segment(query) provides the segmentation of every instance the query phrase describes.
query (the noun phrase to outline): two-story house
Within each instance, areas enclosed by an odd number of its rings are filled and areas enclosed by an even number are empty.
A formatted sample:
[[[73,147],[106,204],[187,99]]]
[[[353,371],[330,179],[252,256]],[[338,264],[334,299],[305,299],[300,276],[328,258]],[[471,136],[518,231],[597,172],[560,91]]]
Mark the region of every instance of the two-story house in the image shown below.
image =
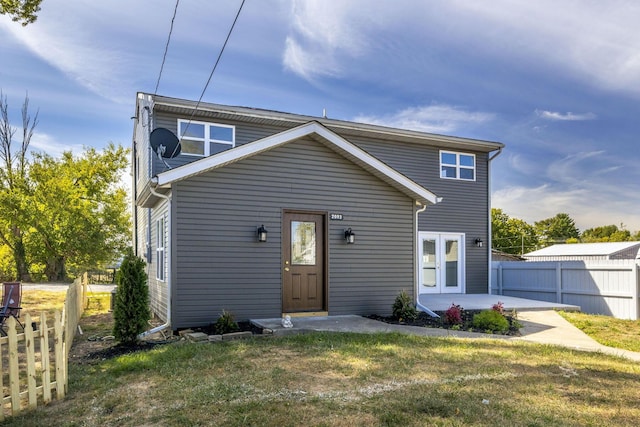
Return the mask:
[[[141,93],[137,97],[133,146],[134,214],[134,248],[147,261],[152,311],[174,329],[202,325],[214,321],[224,309],[233,312],[237,319],[272,318],[291,313],[322,315],[390,313],[394,299],[402,289],[427,308],[429,293],[488,293],[490,252],[490,162],[504,146],[500,143],[439,135],[415,131],[258,109],[210,104]]]

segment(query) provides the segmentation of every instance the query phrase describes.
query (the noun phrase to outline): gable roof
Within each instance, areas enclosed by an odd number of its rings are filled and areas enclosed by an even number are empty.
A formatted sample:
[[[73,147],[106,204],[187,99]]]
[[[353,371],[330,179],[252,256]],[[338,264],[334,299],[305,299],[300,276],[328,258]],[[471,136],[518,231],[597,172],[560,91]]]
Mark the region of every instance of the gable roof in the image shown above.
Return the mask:
[[[549,256],[610,256],[637,246],[640,250],[640,242],[636,241],[634,242],[612,242],[590,243],[568,244],[558,244],[525,254],[524,257]]]
[[[423,205],[439,203],[441,198],[338,135],[316,121],[312,121],[305,124],[259,140],[239,146],[159,174],[152,181],[155,186],[161,188],[168,188],[174,183],[202,173],[207,172],[281,146],[304,137],[309,137],[329,148]]]
[[[333,119],[325,116],[320,117],[249,107],[233,106],[203,102],[199,102],[157,95],[138,93],[138,103],[143,97],[153,103],[153,111],[161,111],[174,114],[191,116],[196,108],[200,120],[210,121],[218,119],[240,121],[257,125],[294,127],[314,121],[339,134],[351,137],[372,138],[394,142],[406,142],[429,145],[437,147],[445,146],[450,149],[475,151],[487,153],[502,149],[505,145],[499,142],[452,136],[429,133],[422,131],[396,128],[387,126]]]

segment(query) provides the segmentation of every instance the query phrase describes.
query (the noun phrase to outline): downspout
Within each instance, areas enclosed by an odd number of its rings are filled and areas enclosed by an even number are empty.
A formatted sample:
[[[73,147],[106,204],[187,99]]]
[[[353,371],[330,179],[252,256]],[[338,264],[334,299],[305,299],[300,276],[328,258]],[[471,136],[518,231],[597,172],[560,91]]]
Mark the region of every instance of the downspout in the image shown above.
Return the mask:
[[[489,296],[491,294],[492,274],[492,235],[491,212],[492,207],[491,198],[491,163],[496,157],[500,155],[502,151],[502,147],[500,147],[496,153],[489,157],[488,162],[488,172],[487,174],[488,180],[488,243],[488,292]]]
[[[419,300],[419,292],[420,272],[418,271],[419,267],[419,263],[416,255],[414,262],[416,274],[414,280],[416,287],[416,308],[424,312],[433,317],[439,318],[441,317],[427,307],[421,304]],[[416,210],[415,231],[415,244],[414,246],[419,253],[418,243],[419,237],[419,214],[425,211],[427,207],[426,203],[422,208]]]
[[[171,323],[171,292],[172,272],[171,265],[172,267],[171,249],[172,245],[171,232],[171,208],[172,210],[171,196],[169,196],[156,192],[154,188],[157,184],[157,179],[153,177],[150,182],[149,189],[152,194],[167,201],[167,213],[168,235],[169,235],[167,247],[166,246],[167,270],[166,280],[167,284],[167,308],[166,321],[164,324],[160,325],[138,335],[138,339],[141,339],[152,334],[159,332],[170,327]]]

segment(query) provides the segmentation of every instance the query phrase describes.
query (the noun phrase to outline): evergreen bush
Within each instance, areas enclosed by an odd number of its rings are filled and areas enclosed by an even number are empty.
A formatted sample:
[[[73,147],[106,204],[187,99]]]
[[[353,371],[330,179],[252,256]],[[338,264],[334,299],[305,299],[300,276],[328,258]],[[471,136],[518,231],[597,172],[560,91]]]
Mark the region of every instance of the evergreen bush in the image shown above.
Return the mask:
[[[223,309],[222,314],[217,320],[214,325],[214,329],[217,334],[224,334],[239,331],[240,329],[239,325],[235,320],[234,315],[230,312]]]
[[[403,289],[396,298],[392,307],[392,313],[394,317],[400,321],[412,321],[416,319],[418,314],[412,299]]]
[[[492,310],[485,310],[475,315],[472,322],[473,328],[486,331],[490,331],[498,333],[506,333],[509,329],[509,323],[505,316],[496,311],[491,309]]]
[[[145,271],[145,261],[134,255],[132,248],[128,248],[122,262],[116,277],[117,290],[115,296],[113,311],[114,324],[113,334],[119,342],[129,345],[136,343],[138,335],[146,330],[151,315],[149,305],[148,277]]]

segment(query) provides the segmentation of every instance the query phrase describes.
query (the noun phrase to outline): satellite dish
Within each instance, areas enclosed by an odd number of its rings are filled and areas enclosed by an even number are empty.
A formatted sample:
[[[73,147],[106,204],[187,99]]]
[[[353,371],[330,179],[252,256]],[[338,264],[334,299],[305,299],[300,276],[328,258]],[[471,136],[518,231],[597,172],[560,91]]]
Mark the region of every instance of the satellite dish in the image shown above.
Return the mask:
[[[153,150],[160,156],[164,158],[173,158],[180,154],[181,150],[181,146],[177,137],[173,132],[165,128],[155,128],[150,135],[150,144]]]

